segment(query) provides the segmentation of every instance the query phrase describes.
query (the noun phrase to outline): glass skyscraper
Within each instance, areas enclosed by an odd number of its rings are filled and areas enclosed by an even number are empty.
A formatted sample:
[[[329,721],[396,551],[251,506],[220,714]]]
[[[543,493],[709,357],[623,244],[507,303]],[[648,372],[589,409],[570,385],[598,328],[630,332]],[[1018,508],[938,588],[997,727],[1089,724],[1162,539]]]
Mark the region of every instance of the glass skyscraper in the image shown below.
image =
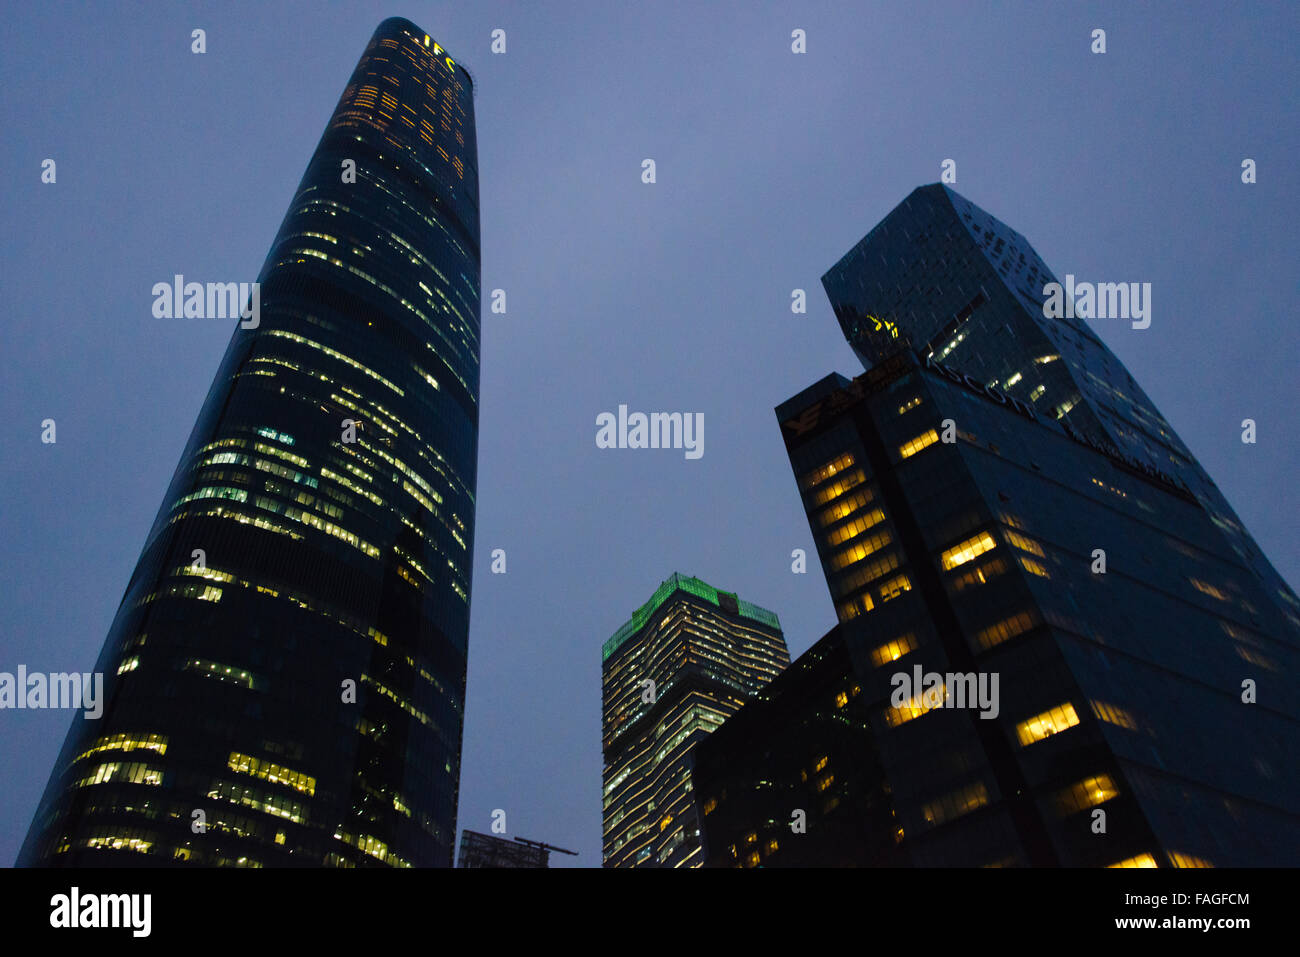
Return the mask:
[[[607,867],[696,867],[702,863],[699,826],[692,790],[689,760],[692,749],[790,662],[777,615],[692,577],[674,573],[602,647],[603,730],[603,865]]]
[[[308,165],[260,274],[260,317],[235,330],[95,666],[105,677],[106,710],[97,722],[75,718],[18,860],[28,865],[451,866],[455,841],[474,527],[478,421],[480,264],[477,165],[471,77],[438,43],[409,21],[389,18],[373,34]]]
[[[1025,238],[948,187],[936,183],[916,189],[821,278],[844,333],[867,369],[873,366],[901,342],[909,342],[919,352],[1033,405],[1040,415],[1065,421],[1078,431],[1180,477],[1204,505],[1243,561],[1263,580],[1270,599],[1280,607],[1294,636],[1300,639],[1300,600],[1264,555],[1215,484],[1133,378],[1084,320],[1073,316],[1046,318],[1044,286],[1059,282]]]
[[[1178,477],[1103,445],[1002,391],[904,348],[852,381],[832,374],[778,407],[777,415],[839,625],[696,750],[693,774],[709,863],[724,866],[827,864],[942,866],[1295,866],[1300,847],[1300,699],[1290,678],[1300,666],[1300,648],[1288,638],[1284,618],[1211,515]],[[790,827],[792,808],[806,810],[804,833]]]

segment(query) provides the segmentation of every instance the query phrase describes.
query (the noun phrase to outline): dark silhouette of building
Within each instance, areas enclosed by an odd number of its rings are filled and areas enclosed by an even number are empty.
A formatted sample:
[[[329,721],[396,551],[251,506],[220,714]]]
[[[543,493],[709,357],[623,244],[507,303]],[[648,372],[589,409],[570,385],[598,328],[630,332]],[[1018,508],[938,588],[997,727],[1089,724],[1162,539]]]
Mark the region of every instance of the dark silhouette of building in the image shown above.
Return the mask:
[[[977,378],[903,349],[854,380],[830,375],[776,409],[839,624],[852,673],[805,685],[773,683],[761,705],[743,707],[697,755],[695,775],[702,815],[710,863],[725,863],[735,837],[786,822],[811,756],[831,752],[837,739],[818,723],[782,742],[778,717],[817,714],[828,689],[855,681],[873,754],[851,777],[850,810],[876,834],[865,847],[880,848],[893,827],[899,862],[922,866],[1295,866],[1300,847],[1300,701],[1289,677],[1300,665],[1283,616],[1213,517],[1179,476],[1096,439]],[[803,838],[786,827],[776,840],[782,850]],[[790,672],[829,667],[798,659]],[[889,824],[880,813],[880,794],[889,795]]]
[[[689,757],[693,748],[790,662],[777,615],[697,579],[676,573],[602,646],[604,867],[696,867],[702,863],[699,823],[691,790]]]
[[[1072,275],[1062,285],[1024,237],[946,186],[935,184],[916,189],[821,278],[844,334],[867,369],[902,344],[1029,404],[1042,416],[1067,422],[1074,430],[1181,478],[1199,499],[1240,557],[1262,580],[1270,598],[1282,609],[1292,641],[1300,644],[1300,600],[1272,566],[1217,487],[1144,391],[1094,331],[1093,325],[1121,329],[1174,317],[1152,316],[1150,297],[1132,296],[1129,283],[1087,283],[1090,313],[1109,317],[1084,320],[1062,302],[1074,287]],[[1052,282],[1063,286],[1056,305],[1045,291]]]
[[[462,835],[458,867],[463,868],[548,868],[550,851],[556,850],[566,854],[577,853],[539,842],[522,839],[509,839],[464,829]]]
[[[18,860],[29,865],[452,866],[455,841],[475,506],[479,373],[479,228],[475,130],[470,76],[435,41],[409,21],[391,18],[378,26],[314,152],[259,276],[260,314],[250,305],[224,356],[95,666],[105,675],[107,708],[99,721],[74,720]]]

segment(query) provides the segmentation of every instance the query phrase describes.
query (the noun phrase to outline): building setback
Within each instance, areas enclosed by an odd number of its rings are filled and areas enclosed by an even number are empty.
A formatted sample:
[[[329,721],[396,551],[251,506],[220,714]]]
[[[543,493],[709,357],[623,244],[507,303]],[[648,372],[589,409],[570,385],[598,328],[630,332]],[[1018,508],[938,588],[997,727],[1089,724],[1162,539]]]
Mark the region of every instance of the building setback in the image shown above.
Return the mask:
[[[1135,380],[1093,330],[1092,324],[1130,330],[1130,322],[1122,318],[1080,319],[1072,314],[1047,319],[1045,286],[1060,282],[1024,237],[943,184],[918,187],[821,278],[842,330],[867,369],[903,343],[924,355],[1032,405],[1040,416],[1062,419],[1079,432],[1180,478],[1192,490],[1243,561],[1261,578],[1270,599],[1281,608],[1293,641],[1300,642],[1300,600],[1269,562],[1216,485]],[[1119,306],[1129,301],[1128,289],[1107,291],[1105,300]],[[1151,321],[1177,321],[1161,312]]]
[[[407,20],[382,22],[363,54],[308,165],[260,273],[260,321],[235,330],[96,663],[106,678],[107,709],[99,721],[74,720],[21,852],[20,865],[452,866],[455,842],[475,507],[479,373],[479,230],[476,146],[470,76],[433,39]]]
[[[1289,678],[1300,664],[1284,618],[1218,525],[1181,481],[1036,412],[1031,404],[909,351],[899,351],[853,381],[830,375],[776,409],[845,644],[851,673],[823,680],[821,689],[857,683],[880,781],[854,779],[849,812],[863,821],[882,821],[875,795],[888,794],[899,862],[922,866],[1294,866],[1300,859],[1300,702]],[[702,817],[711,863],[725,863],[733,838],[791,819],[787,790],[799,786],[788,757],[807,761],[832,749],[833,738],[815,726],[772,759],[762,755],[784,715],[808,714],[825,703],[777,683],[759,707],[745,708],[719,734],[697,757],[695,774]],[[739,816],[726,805],[740,795],[750,802]],[[928,677],[937,674],[943,689],[927,697]],[[786,826],[780,847],[801,839]]]
[[[602,647],[603,747],[603,864],[607,867],[690,867],[702,864],[697,813],[691,790],[689,757],[693,748],[790,662],[777,616],[693,577],[673,574]]]

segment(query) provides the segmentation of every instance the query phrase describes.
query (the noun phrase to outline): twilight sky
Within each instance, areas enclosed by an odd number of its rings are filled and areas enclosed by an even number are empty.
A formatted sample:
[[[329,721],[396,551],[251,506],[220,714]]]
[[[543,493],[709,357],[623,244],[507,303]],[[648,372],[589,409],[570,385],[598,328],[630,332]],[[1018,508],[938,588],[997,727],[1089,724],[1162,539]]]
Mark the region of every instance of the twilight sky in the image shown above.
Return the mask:
[[[0,384],[0,671],[79,671],[92,667],[234,324],[153,319],[151,286],[178,273],[204,281],[253,281],[330,113],[375,26],[392,14],[415,20],[475,76],[482,219],[483,343],[477,531],[459,828],[489,830],[493,808],[506,809],[508,832],[580,851],[556,866],[600,865],[600,645],[675,569],[777,612],[795,656],[835,624],[821,572],[790,573],[791,549],[814,551],[772,408],[828,372],[860,373],[821,290],[819,276],[916,186],[938,180],[943,159],[957,160],[957,191],[1022,233],[1060,277],[1153,283],[1151,328],[1098,319],[1093,324],[1207,469],[1286,580],[1300,584],[1295,389],[1298,196],[1300,5],[985,3],[461,3],[263,2],[14,5],[1,36],[0,277],[6,301]],[[0,866],[13,862],[72,716],[68,711],[4,711],[0,724]],[[632,410],[703,412],[706,452],[597,449],[595,417],[623,403]],[[485,309],[492,288],[507,290],[507,316]],[[791,289],[808,290],[808,315],[790,314]],[[491,549],[507,550],[507,574],[489,574]],[[40,443],[40,421],[57,419],[58,444]],[[1240,442],[1241,419],[1258,421],[1258,444]],[[207,30],[207,54],[190,53],[190,30]],[[1244,157],[1257,160],[1258,184],[1240,182]],[[1091,30],[1106,29],[1107,53],[1090,53]],[[44,158],[57,160],[57,184],[40,183]],[[489,53],[493,29],[507,31],[507,53]],[[790,32],[806,30],[807,54],[792,55]],[[642,159],[656,160],[657,184],[641,183]]]

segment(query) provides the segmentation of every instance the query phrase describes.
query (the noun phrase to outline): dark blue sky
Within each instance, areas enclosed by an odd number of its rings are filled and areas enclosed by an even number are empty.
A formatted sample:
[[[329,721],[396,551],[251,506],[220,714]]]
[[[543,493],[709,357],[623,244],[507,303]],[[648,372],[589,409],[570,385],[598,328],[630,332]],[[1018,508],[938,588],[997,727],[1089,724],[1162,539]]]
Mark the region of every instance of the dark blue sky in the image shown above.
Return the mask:
[[[674,569],[695,575],[778,613],[795,656],[835,623],[821,574],[791,575],[790,550],[813,549],[772,407],[830,371],[860,372],[820,289],[819,276],[915,186],[937,180],[945,157],[957,160],[957,190],[1025,235],[1059,276],[1153,283],[1153,323],[1141,332],[1115,320],[1093,323],[1220,486],[1284,577],[1300,582],[1295,423],[1298,112],[1300,9],[1295,4],[910,4],[472,3],[31,4],[8,9],[0,47],[3,323],[0,482],[0,671],[91,668],[232,329],[231,323],[153,319],[151,286],[178,273],[203,281],[252,281],[336,101],[375,26],[390,14],[414,19],[475,75],[485,290],[507,290],[508,315],[484,314],[478,513],[460,826],[488,830],[492,809],[505,808],[509,832],[581,851],[556,865],[600,864],[600,645]],[[68,725],[69,712],[2,711],[0,727],[0,864],[13,861]],[[623,403],[634,410],[704,412],[705,455],[595,448],[595,417]],[[808,290],[808,315],[790,314],[790,290]],[[507,549],[507,574],[488,574],[491,549]],[[40,444],[40,421],[57,419],[58,444]],[[1244,417],[1258,420],[1258,445],[1240,443]],[[1242,158],[1258,161],[1258,184],[1240,183]],[[507,30],[507,54],[488,52],[493,28]],[[44,158],[57,159],[58,184],[39,182]],[[189,52],[193,28],[207,30],[207,54]],[[1107,54],[1089,52],[1093,28],[1107,30]],[[790,53],[792,29],[807,31],[807,54]],[[641,184],[641,160],[656,160],[658,183]]]

